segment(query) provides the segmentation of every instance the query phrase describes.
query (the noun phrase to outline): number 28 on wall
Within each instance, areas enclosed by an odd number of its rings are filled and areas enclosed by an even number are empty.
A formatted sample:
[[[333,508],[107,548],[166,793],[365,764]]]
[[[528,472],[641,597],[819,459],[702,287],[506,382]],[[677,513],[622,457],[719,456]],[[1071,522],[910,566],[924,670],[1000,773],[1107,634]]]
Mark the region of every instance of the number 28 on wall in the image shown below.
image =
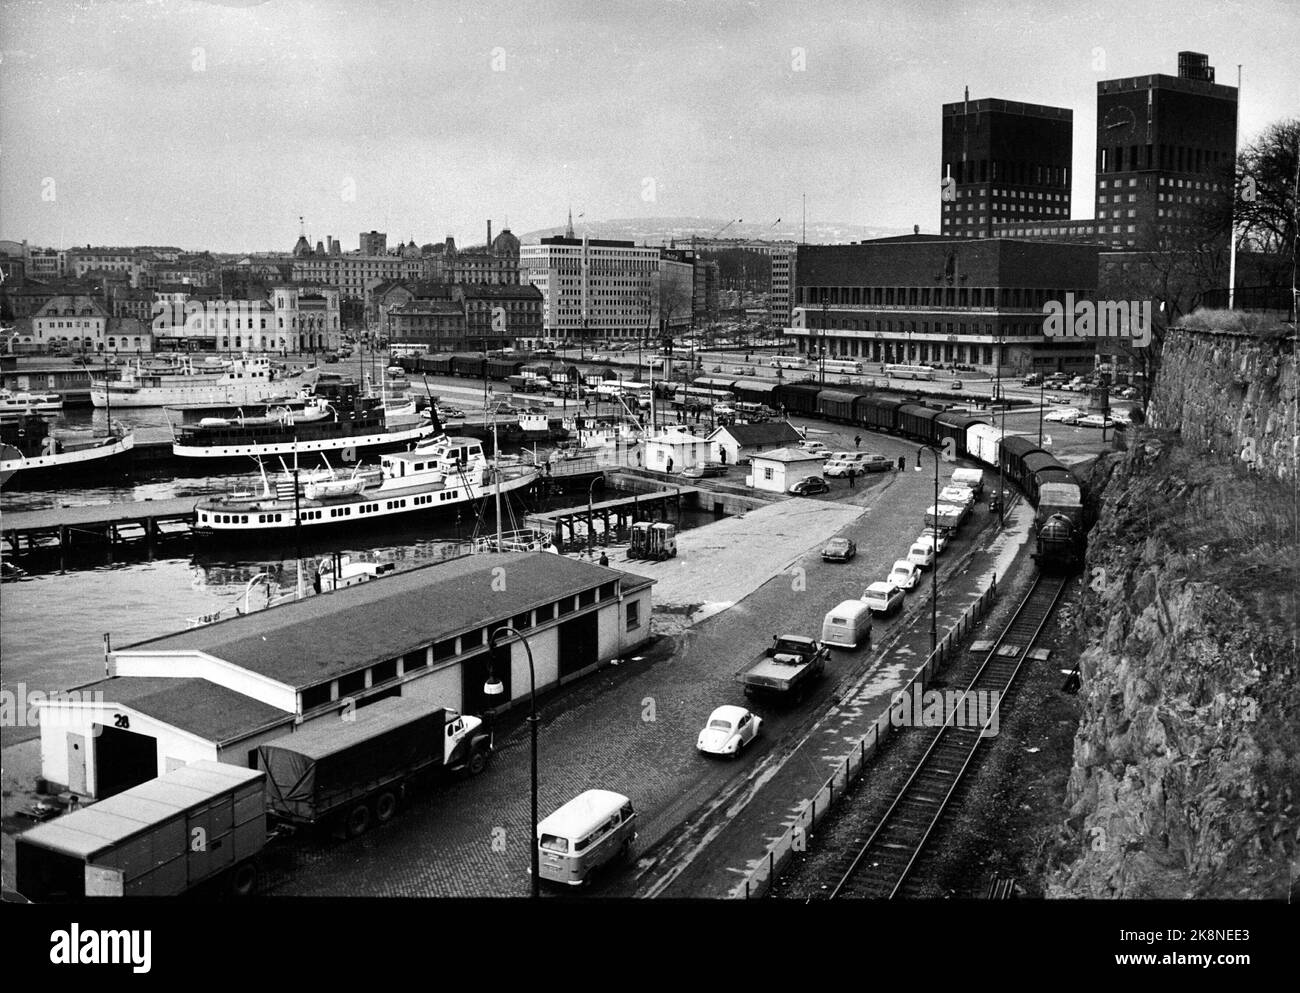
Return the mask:
[[[125,729],[129,729],[129,715],[123,714],[114,714],[114,727]]]

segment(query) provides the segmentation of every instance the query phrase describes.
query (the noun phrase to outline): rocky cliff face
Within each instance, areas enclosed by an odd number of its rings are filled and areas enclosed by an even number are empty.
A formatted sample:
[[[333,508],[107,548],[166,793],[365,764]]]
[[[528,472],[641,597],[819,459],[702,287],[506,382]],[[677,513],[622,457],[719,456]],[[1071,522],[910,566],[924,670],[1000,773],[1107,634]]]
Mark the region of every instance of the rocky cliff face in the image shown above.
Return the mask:
[[[1237,457],[1256,464],[1256,471],[1278,478],[1296,479],[1297,451],[1297,372],[1294,331],[1278,333],[1213,330],[1207,327],[1170,329],[1164,341],[1160,375],[1152,398],[1151,425],[1177,431],[1189,447],[1206,453]]]
[[[1177,339],[1167,354],[1152,420],[1166,429],[1140,432],[1127,451],[1098,460],[1090,485],[1100,497],[1098,522],[1090,536],[1082,620],[1088,643],[1081,662],[1083,708],[1067,791],[1069,841],[1045,889],[1052,896],[1155,898],[1284,898],[1300,874],[1300,666],[1297,662],[1297,527],[1294,460],[1288,461],[1286,431],[1294,432],[1294,360],[1290,367],[1290,400],[1285,400],[1286,343],[1219,340],[1190,334]],[[1247,437],[1270,439],[1252,467],[1240,458]],[[1237,387],[1245,369],[1262,376]]]

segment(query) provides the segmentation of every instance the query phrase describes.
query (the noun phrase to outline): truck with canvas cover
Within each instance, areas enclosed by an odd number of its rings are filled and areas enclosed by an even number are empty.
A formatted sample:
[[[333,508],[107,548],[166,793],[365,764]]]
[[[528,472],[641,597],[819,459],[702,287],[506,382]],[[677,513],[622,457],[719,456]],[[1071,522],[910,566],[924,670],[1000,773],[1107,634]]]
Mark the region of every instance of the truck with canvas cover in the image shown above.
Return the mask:
[[[303,730],[258,746],[258,763],[267,774],[267,804],[272,817],[294,824],[316,825],[341,815],[347,834],[355,836],[367,830],[373,820],[388,821],[409,788],[439,773],[466,770],[472,775],[482,771],[492,753],[492,735],[482,729],[482,720],[413,699],[389,698],[336,717],[318,720]]]

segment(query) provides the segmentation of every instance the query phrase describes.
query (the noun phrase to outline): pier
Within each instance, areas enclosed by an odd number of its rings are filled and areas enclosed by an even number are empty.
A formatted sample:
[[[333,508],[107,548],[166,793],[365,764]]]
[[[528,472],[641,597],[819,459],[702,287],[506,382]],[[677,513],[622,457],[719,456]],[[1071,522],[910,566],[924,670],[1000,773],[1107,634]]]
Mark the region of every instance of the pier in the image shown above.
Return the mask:
[[[6,547],[6,555],[15,557],[39,552],[58,555],[60,571],[69,555],[103,550],[111,563],[120,550],[143,548],[148,559],[163,541],[189,535],[198,496],[183,498],[73,507],[5,513],[0,520],[0,539]]]

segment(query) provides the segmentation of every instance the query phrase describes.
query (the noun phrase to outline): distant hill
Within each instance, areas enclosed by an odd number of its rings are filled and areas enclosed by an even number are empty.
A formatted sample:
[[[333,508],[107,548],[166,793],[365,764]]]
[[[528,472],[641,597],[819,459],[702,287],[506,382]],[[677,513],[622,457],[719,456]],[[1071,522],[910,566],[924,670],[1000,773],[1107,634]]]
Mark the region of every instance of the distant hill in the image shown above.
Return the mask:
[[[727,224],[726,219],[695,217],[631,218],[589,221],[574,217],[575,236],[582,237],[585,233],[594,238],[632,241],[638,244],[665,245],[675,240],[680,247],[693,236],[707,238],[725,228],[719,237],[728,238],[799,242],[802,237],[802,226],[799,218],[783,219],[775,225],[769,222]],[[807,225],[807,244],[834,244],[907,234],[909,230],[810,220]],[[543,237],[564,234],[565,226],[535,230],[519,236],[522,243],[535,244]]]

